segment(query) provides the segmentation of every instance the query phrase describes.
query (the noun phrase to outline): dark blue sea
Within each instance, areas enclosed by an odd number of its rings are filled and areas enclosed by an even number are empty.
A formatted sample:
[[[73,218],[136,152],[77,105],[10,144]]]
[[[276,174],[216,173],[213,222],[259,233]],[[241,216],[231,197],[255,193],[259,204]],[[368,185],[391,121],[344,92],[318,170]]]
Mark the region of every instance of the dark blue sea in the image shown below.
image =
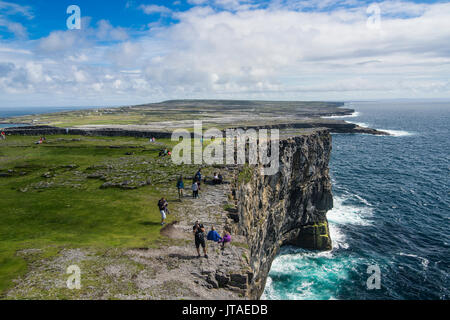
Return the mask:
[[[450,243],[449,221],[450,215],[450,164],[449,160],[450,142],[450,103],[438,102],[366,102],[362,103],[354,102],[347,105],[357,111],[353,116],[343,119],[369,127],[389,131],[393,136],[381,136],[346,134],[333,134],[333,147],[330,169],[333,185],[334,208],[327,213],[333,245],[333,251],[316,253],[286,246],[273,263],[263,297],[265,299],[449,299]],[[367,289],[368,267],[374,265],[380,269],[380,289]]]

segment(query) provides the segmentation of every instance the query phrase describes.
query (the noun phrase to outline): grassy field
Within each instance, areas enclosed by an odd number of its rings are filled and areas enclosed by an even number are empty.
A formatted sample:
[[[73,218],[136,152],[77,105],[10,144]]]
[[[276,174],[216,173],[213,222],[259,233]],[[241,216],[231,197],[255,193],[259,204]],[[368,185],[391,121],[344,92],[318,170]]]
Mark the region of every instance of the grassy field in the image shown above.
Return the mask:
[[[65,135],[48,137],[46,143],[39,145],[35,144],[39,137],[9,136],[5,142],[0,140],[0,296],[12,285],[11,281],[27,271],[27,262],[16,253],[22,249],[41,249],[40,256],[51,256],[56,254],[63,248],[91,247],[100,249],[113,247],[122,248],[156,247],[169,241],[160,235],[160,216],[156,203],[163,194],[171,203],[177,200],[175,185],[176,177],[181,173],[186,176],[193,175],[197,167],[191,166],[176,166],[167,158],[158,158],[158,152],[167,145],[170,149],[172,142],[163,139],[153,144],[146,139],[123,137],[87,137]],[[106,184],[111,187],[100,188]],[[169,221],[175,217],[169,215]]]

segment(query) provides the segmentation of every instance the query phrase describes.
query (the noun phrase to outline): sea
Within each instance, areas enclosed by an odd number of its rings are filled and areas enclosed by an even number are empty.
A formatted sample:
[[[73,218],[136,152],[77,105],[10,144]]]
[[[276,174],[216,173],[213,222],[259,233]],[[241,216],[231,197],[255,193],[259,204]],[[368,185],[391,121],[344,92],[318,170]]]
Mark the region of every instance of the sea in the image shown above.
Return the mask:
[[[330,164],[330,174],[332,179],[334,207],[327,214],[333,246],[333,250],[326,252],[315,252],[284,246],[272,265],[262,299],[302,300],[405,299],[449,299],[450,243],[450,157],[450,102],[354,102],[346,104],[357,112],[341,119],[388,132],[392,136],[381,136],[354,134],[332,134],[333,146]]]
[[[89,109],[102,108],[100,107],[72,107],[69,106],[65,107],[14,107],[16,108],[10,107],[0,107],[0,118],[12,117],[29,115],[49,113],[57,112],[72,111],[84,109]],[[8,124],[0,122],[0,128],[16,127],[20,126],[24,126],[24,124]]]
[[[330,252],[314,252],[287,246],[282,248],[272,265],[262,299],[288,300],[375,299],[449,299],[450,243],[450,157],[450,102],[402,102],[349,102],[345,106],[355,109],[355,113],[346,117],[336,117],[361,125],[389,132],[391,136],[378,136],[362,134],[332,134],[333,146],[330,164],[330,174],[332,179],[334,208],[327,213],[333,246]],[[58,108],[0,109],[0,117],[80,109],[76,108]]]

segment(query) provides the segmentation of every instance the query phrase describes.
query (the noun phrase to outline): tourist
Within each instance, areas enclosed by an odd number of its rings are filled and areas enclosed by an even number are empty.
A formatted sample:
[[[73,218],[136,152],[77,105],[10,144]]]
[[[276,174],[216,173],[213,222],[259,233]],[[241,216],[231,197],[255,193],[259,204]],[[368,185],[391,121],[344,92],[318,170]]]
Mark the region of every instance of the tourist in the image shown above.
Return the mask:
[[[183,198],[184,183],[182,175],[181,174],[177,182],[177,186],[179,198],[181,200],[182,196]]]
[[[205,236],[204,234],[205,230],[204,225],[199,223],[199,221],[196,221],[193,230],[195,240],[195,244],[198,256],[199,257],[201,256],[199,247],[202,246],[205,258],[209,258],[208,257],[206,249]]]
[[[215,171],[213,178],[213,184],[215,185],[219,183],[219,178],[217,173]]]
[[[168,211],[168,203],[164,197],[162,197],[158,202],[158,207],[160,211],[161,217],[161,225],[163,225],[165,224],[166,214]]]
[[[224,231],[224,233],[222,239],[218,242],[222,244],[221,250],[224,250],[226,243],[230,243],[231,241],[231,236],[229,232],[228,231]]]
[[[218,183],[221,184],[223,183],[223,177],[220,172],[218,175]]]
[[[6,139],[6,135],[4,131],[2,129],[0,136],[1,139],[4,140]]]
[[[197,182],[198,188],[200,190],[201,181],[202,177],[201,173],[201,169],[199,169],[195,175],[194,177],[194,181]]]
[[[192,185],[193,197],[194,198],[198,198],[198,194],[199,188],[198,184],[195,180]]]
[[[214,226],[212,226],[210,231],[208,232],[207,239],[208,240],[216,242],[218,242],[222,239],[217,231],[216,231]]]

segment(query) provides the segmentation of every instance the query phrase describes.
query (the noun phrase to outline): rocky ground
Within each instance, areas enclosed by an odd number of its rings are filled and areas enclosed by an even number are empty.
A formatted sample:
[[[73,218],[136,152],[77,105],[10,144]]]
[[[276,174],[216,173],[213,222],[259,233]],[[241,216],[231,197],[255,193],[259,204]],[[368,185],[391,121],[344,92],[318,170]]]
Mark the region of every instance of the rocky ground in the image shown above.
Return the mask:
[[[198,258],[193,242],[192,227],[195,220],[200,220],[208,230],[213,225],[221,232],[230,223],[234,223],[229,218],[229,213],[226,209],[229,204],[230,184],[225,184],[216,186],[203,184],[199,199],[192,199],[189,192],[178,202],[170,202],[171,214],[176,216],[176,221],[161,229],[161,233],[170,240],[157,248],[138,248],[130,249],[110,248],[106,249],[90,248],[71,248],[57,249],[59,253],[47,259],[40,249],[21,250],[18,254],[29,262],[29,270],[22,278],[15,280],[15,285],[6,294],[6,299],[21,299],[25,298],[38,299],[241,299],[246,298],[247,286],[252,277],[248,264],[249,251],[245,240],[242,236],[232,235],[232,244],[222,252],[217,244],[208,244],[209,258]],[[78,265],[81,270],[81,289],[68,290],[66,282],[69,276],[66,271],[69,265]]]

